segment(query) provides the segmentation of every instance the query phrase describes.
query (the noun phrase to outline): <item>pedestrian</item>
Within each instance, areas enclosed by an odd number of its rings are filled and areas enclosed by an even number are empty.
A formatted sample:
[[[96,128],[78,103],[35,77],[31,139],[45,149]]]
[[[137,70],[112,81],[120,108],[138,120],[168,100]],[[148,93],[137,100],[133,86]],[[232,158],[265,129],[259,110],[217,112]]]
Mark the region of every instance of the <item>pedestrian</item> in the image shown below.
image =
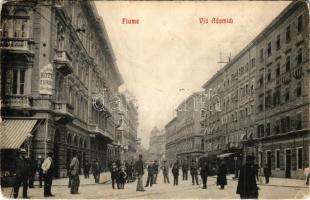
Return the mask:
[[[198,180],[198,166],[196,162],[196,160],[192,160],[192,162],[190,168],[190,172],[192,179],[192,185],[195,185],[195,182],[198,186],[199,185]]]
[[[85,179],[89,179],[89,175],[90,165],[88,161],[86,161],[86,162],[83,167],[83,168]]]
[[[144,163],[142,159],[142,155],[140,153],[139,155],[139,159],[140,160],[136,161],[135,166],[135,171],[137,175],[138,178],[136,191],[145,191],[144,186],[143,188],[143,183],[142,178],[144,174]]]
[[[209,172],[208,164],[206,160],[203,160],[202,163],[200,173],[202,180],[203,184],[203,188],[201,189],[206,189],[207,187],[207,179]]]
[[[256,178],[256,173],[254,165],[254,156],[247,156],[246,159],[246,163],[241,167],[239,177],[236,194],[239,194],[241,199],[257,199],[258,197],[258,192],[259,188],[257,187]]]
[[[257,181],[259,181],[259,166],[256,162],[254,165],[255,176]]]
[[[29,199],[28,194],[27,196],[28,186],[28,182],[30,166],[28,162],[27,161],[26,155],[27,153],[25,149],[20,149],[15,160],[15,170],[14,168],[15,173],[15,177],[13,189],[13,196],[15,199],[18,198],[19,188],[21,185],[22,183],[23,187],[23,198],[25,199]]]
[[[39,176],[39,187],[42,188],[42,183],[44,178],[43,175],[43,171],[41,167],[41,166],[43,162],[40,158],[38,161],[37,169]]]
[[[95,159],[92,166],[93,175],[95,180],[96,181],[94,182],[99,184],[100,176],[100,167],[99,163],[97,159]]]
[[[126,167],[122,166],[119,171],[118,175],[119,177],[119,181],[120,189],[124,189],[125,181],[126,183],[127,174],[125,170],[125,168]]]
[[[171,183],[169,181],[169,164],[164,161],[164,162],[161,168],[162,168],[164,180],[164,183],[169,183],[167,184]]]
[[[154,175],[154,166],[152,162],[150,162],[147,169],[148,173],[147,181],[145,187],[148,187],[150,184],[150,187],[152,187]]]
[[[52,182],[54,173],[54,169],[53,154],[54,153],[50,152],[47,154],[48,156],[43,162],[41,167],[43,171],[44,181],[44,197],[47,197],[54,196],[51,192]]]
[[[30,166],[29,173],[29,188],[34,188],[34,181],[37,169],[36,160],[32,157],[34,156],[30,156],[29,160],[28,158],[29,164],[29,168]]]
[[[72,182],[72,178],[70,168],[70,162],[67,167],[68,182],[68,188],[71,188]]]
[[[153,166],[154,171],[153,184],[156,184],[157,180],[157,176],[159,171],[159,165],[157,161],[158,160],[155,160]]]
[[[265,179],[265,183],[268,184],[269,182],[269,178],[271,175],[271,170],[268,165],[269,164],[265,164],[265,166],[263,170]]]
[[[184,162],[182,166],[182,170],[183,180],[188,180],[188,166],[187,162]]]
[[[179,168],[177,163],[176,163],[173,165],[172,172],[174,179],[174,184],[172,185],[178,185],[178,180],[179,172]]]
[[[304,173],[306,177],[306,185],[309,185],[310,173],[310,169],[309,165],[306,165],[304,169]]]
[[[115,189],[115,184],[117,181],[117,176],[118,170],[115,162],[113,162],[110,164],[110,168],[109,168],[111,175],[112,184],[112,188]]]
[[[224,189],[225,185],[227,185],[227,180],[226,176],[227,172],[227,168],[225,163],[224,160],[222,160],[217,172],[217,185],[220,185],[220,189]]]
[[[70,164],[70,170],[72,179],[71,186],[71,194],[79,194],[78,191],[80,182],[79,177],[80,163],[78,157],[77,152],[73,152],[73,157]]]

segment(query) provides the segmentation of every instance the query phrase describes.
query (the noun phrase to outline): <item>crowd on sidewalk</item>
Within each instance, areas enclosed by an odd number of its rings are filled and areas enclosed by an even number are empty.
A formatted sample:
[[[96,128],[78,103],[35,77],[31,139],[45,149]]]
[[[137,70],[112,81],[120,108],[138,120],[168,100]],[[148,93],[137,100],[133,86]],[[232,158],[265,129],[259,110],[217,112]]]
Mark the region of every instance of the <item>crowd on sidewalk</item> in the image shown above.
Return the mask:
[[[202,182],[202,189],[207,189],[207,182],[208,178],[211,174],[209,168],[208,161],[203,159],[198,161],[192,160],[189,165],[185,163],[181,165],[177,162],[170,165],[165,161],[160,165],[157,160],[144,162],[141,154],[135,163],[118,160],[109,164],[109,169],[111,176],[112,189],[124,189],[126,183],[133,182],[137,179],[137,186],[136,191],[145,191],[145,187],[151,187],[157,183],[157,178],[160,170],[162,170],[162,174],[164,178],[164,184],[170,184],[169,175],[170,169],[173,176],[173,186],[179,186],[179,172],[181,169],[183,181],[188,181],[188,172],[190,172],[192,185],[200,185],[200,179]],[[258,171],[259,171],[258,165],[254,163],[255,158],[252,156],[247,156],[245,162],[239,170],[238,177],[238,184],[235,192],[239,194],[241,199],[258,198],[259,187],[257,186],[261,181]],[[29,198],[27,194],[28,188],[32,188],[34,179],[32,176],[31,163],[28,158],[25,150],[21,149],[16,159],[15,166],[15,179],[12,191],[14,198],[18,198],[19,189],[22,184],[23,188],[23,198]],[[43,185],[42,183],[44,180],[44,186],[43,193],[44,197],[48,197],[55,196],[51,193],[54,173],[54,168],[53,153],[50,152],[39,168],[39,183],[40,189]],[[68,185],[71,194],[79,194],[81,165],[78,153],[73,151],[73,156],[68,171],[69,180]],[[223,191],[227,183],[227,168],[223,159],[217,166],[217,176],[216,185]],[[89,179],[89,174],[91,168],[96,184],[99,184],[100,174],[100,166],[98,161],[94,160],[92,164],[86,162],[83,169],[85,179]],[[270,182],[271,171],[267,164],[263,169],[266,184]],[[308,165],[304,169],[306,180],[305,184],[309,186],[310,169]],[[143,177],[145,169],[147,169],[147,180],[145,185],[143,185]]]

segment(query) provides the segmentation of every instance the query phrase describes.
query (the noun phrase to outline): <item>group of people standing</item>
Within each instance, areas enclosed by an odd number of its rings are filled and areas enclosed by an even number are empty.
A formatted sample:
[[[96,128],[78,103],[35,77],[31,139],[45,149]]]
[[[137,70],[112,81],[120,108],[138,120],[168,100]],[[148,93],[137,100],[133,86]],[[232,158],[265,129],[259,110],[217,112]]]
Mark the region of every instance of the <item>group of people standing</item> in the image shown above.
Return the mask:
[[[46,158],[43,163],[39,163],[39,167],[37,167],[37,164],[30,158],[28,158],[27,153],[25,149],[21,149],[17,152],[17,156],[15,159],[15,169],[13,169],[15,177],[14,179],[13,190],[13,196],[14,198],[18,198],[19,189],[22,184],[23,186],[23,198],[25,199],[29,199],[28,192],[28,187],[33,189],[34,185],[33,184],[36,171],[38,170],[39,172],[39,177],[40,189],[42,186],[42,180],[44,180],[44,197],[54,196],[51,192],[54,165],[53,158],[52,160],[53,153],[48,153]]]
[[[126,161],[124,165],[120,160],[115,161],[117,162],[113,162],[109,165],[109,169],[111,174],[112,186],[112,188],[115,189],[115,182],[118,189],[124,189],[125,183],[128,182],[133,181],[134,176],[133,175],[133,165],[131,162],[130,164]]]

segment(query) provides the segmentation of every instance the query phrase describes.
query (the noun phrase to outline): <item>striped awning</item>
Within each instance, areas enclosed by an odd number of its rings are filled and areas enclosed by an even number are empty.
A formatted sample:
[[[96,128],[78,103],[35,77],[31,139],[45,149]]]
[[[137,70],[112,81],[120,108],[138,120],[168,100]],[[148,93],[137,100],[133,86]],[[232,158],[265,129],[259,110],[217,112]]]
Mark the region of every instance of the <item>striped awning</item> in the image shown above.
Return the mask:
[[[29,120],[13,119],[9,119],[7,120],[3,120],[1,124],[0,125],[0,134],[1,138],[0,145],[0,149],[15,149],[20,148],[20,147],[27,137],[32,136],[31,134],[32,130],[37,122],[37,120]]]

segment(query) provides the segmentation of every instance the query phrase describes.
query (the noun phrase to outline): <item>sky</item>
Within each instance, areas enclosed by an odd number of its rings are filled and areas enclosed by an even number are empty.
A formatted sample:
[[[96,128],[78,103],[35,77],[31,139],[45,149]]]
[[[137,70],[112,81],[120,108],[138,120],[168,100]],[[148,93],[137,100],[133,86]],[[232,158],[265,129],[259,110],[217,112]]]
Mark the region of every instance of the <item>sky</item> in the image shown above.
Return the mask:
[[[98,13],[102,17],[108,33],[120,72],[125,82],[121,87],[120,91],[128,90],[135,95],[139,106],[139,118],[138,137],[142,139],[142,144],[148,149],[150,132],[154,126],[162,128],[174,117],[176,108],[180,102],[188,97],[191,93],[202,90],[202,85],[224,65],[218,61],[227,59],[228,55],[235,56],[271,22],[290,2],[284,1],[261,2],[257,1],[253,2],[242,1],[236,2],[193,1],[181,2],[176,1],[160,2],[138,1],[131,2],[121,1],[95,1]],[[219,24],[211,23],[213,18],[228,18],[233,20],[233,24]],[[139,20],[139,24],[122,24],[123,18]],[[208,19],[208,23],[200,24],[200,18]]]

